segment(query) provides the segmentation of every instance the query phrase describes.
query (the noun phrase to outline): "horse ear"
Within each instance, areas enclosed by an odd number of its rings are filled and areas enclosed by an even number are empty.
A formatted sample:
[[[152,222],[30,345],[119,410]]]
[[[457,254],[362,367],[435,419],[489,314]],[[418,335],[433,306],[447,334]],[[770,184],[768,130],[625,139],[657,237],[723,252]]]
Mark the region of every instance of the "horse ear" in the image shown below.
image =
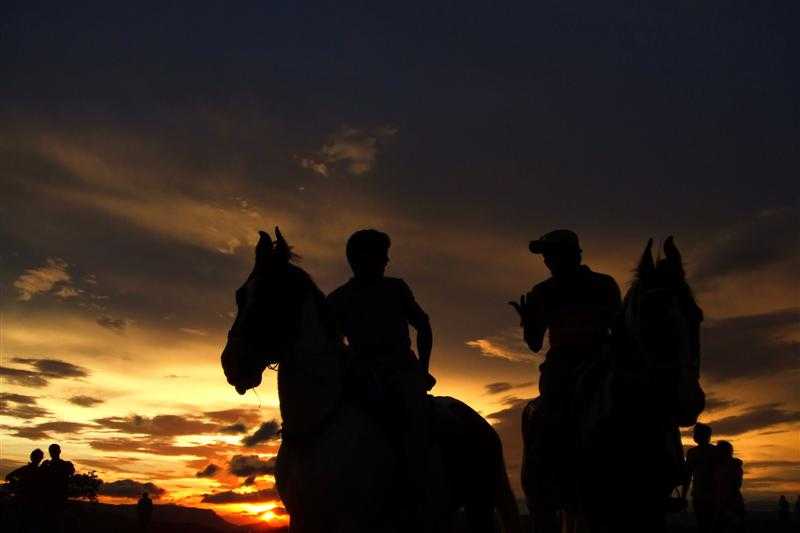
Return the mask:
[[[284,238],[278,227],[276,225],[275,230],[276,240],[276,244],[275,248],[276,258],[284,262],[288,262],[291,258],[291,251],[290,247]]]
[[[273,243],[272,239],[269,234],[263,231],[259,231],[259,239],[255,249],[256,259],[257,261],[261,259],[268,259],[272,255],[273,249]]]
[[[638,277],[642,278],[652,273],[655,269],[655,265],[652,253],[653,238],[650,238],[647,243],[637,268]]]
[[[680,252],[674,242],[673,236],[669,236],[665,241],[663,247],[666,259],[675,270],[683,275],[682,257]]]

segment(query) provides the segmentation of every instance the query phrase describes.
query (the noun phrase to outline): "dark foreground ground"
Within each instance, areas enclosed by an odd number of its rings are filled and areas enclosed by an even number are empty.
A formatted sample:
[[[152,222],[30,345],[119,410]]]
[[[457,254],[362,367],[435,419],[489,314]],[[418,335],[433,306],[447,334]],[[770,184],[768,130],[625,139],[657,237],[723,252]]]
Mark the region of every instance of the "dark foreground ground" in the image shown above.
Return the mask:
[[[149,533],[286,533],[286,528],[271,528],[265,525],[239,526],[228,523],[211,510],[183,507],[172,505],[158,505],[155,509]],[[97,504],[82,502],[71,502],[67,516],[65,533],[137,533],[141,531],[136,519],[135,507],[131,505],[119,505]],[[754,510],[749,513],[745,533],[800,533],[800,522],[796,521],[788,524],[779,524],[774,512]],[[11,500],[0,501],[0,531],[7,533],[18,533],[19,529],[17,510]],[[696,531],[693,518],[690,513],[671,516],[669,533],[687,533]],[[469,531],[463,515],[457,518],[453,533],[465,533]],[[526,531],[531,531],[529,518],[526,514],[523,518]]]

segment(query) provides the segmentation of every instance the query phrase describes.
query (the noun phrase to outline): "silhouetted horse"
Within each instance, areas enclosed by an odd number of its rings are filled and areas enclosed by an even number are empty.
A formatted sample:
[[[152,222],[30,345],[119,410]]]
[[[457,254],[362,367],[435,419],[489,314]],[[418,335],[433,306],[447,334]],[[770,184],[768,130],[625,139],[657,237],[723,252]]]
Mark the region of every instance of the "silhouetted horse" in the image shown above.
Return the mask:
[[[334,333],[324,296],[307,273],[292,263],[290,248],[276,227],[276,243],[263,231],[256,249],[255,267],[243,286],[236,291],[237,315],[221,358],[226,378],[240,394],[260,384],[265,367],[277,368],[280,409],[283,422],[282,441],[276,464],[276,487],[291,517],[291,532],[360,533],[398,532],[408,530],[408,506],[413,500],[405,491],[398,441],[363,404],[347,393],[345,367],[346,349]],[[430,456],[430,491],[434,509],[431,531],[447,529],[455,511],[464,507],[474,533],[494,531],[494,510],[498,512],[505,531],[515,533],[520,530],[518,513],[503,461],[501,443],[494,429],[470,407],[450,397],[431,397],[433,444]]]
[[[558,452],[547,438],[547,416],[538,409],[538,399],[531,401],[522,413],[524,449],[522,485],[540,532],[558,531],[558,526],[553,517],[562,504],[557,497],[559,483],[573,483],[577,490],[579,523],[592,532],[621,531],[661,532],[672,490],[684,480],[685,472],[679,427],[693,425],[704,408],[704,394],[699,385],[699,327],[703,317],[686,281],[679,251],[670,236],[664,243],[665,257],[656,263],[652,255],[652,239],[648,242],[636,272],[636,276],[623,302],[623,312],[613,332],[613,348],[583,369],[571,409],[577,424],[574,436],[577,446],[571,479],[563,479],[564,473],[553,471],[549,455]]]

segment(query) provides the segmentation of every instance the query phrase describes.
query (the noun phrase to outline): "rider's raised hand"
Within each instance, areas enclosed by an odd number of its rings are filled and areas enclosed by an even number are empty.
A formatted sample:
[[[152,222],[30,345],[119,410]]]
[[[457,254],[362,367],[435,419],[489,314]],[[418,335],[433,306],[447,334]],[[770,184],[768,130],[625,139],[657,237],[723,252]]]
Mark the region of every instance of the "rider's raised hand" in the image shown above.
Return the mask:
[[[508,304],[512,306],[517,312],[520,316],[521,319],[524,319],[528,311],[529,303],[525,294],[522,294],[520,297],[519,302],[513,301],[509,301]]]

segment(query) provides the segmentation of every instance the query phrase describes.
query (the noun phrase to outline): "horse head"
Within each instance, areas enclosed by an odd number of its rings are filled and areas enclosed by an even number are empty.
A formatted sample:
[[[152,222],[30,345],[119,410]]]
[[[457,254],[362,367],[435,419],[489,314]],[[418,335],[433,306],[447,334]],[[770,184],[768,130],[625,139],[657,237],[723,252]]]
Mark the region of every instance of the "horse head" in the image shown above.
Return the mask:
[[[636,278],[626,298],[625,305],[625,327],[637,358],[642,364],[651,386],[650,392],[656,395],[656,401],[677,425],[685,427],[694,424],[705,406],[705,395],[699,382],[700,372],[700,325],[703,319],[703,312],[697,304],[687,282],[680,253],[671,236],[665,240],[663,247],[664,257],[654,261],[652,254],[652,238],[648,243],[636,271]]]
[[[320,308],[324,302],[324,296],[305,271],[293,264],[294,253],[276,226],[274,242],[268,233],[260,231],[260,237],[255,249],[255,265],[244,284],[236,291],[237,314],[221,356],[222,365],[227,380],[240,394],[244,394],[247,389],[257,387],[261,382],[263,371],[268,367],[275,369],[287,356],[300,339],[306,303],[310,301]]]
[[[652,252],[653,239],[648,241],[636,270],[635,279],[625,299],[625,328],[648,368],[678,368],[691,369],[696,376],[699,371],[700,347],[699,329],[704,314],[696,302],[686,278],[681,255],[671,235],[663,243],[664,257],[654,260]]]

